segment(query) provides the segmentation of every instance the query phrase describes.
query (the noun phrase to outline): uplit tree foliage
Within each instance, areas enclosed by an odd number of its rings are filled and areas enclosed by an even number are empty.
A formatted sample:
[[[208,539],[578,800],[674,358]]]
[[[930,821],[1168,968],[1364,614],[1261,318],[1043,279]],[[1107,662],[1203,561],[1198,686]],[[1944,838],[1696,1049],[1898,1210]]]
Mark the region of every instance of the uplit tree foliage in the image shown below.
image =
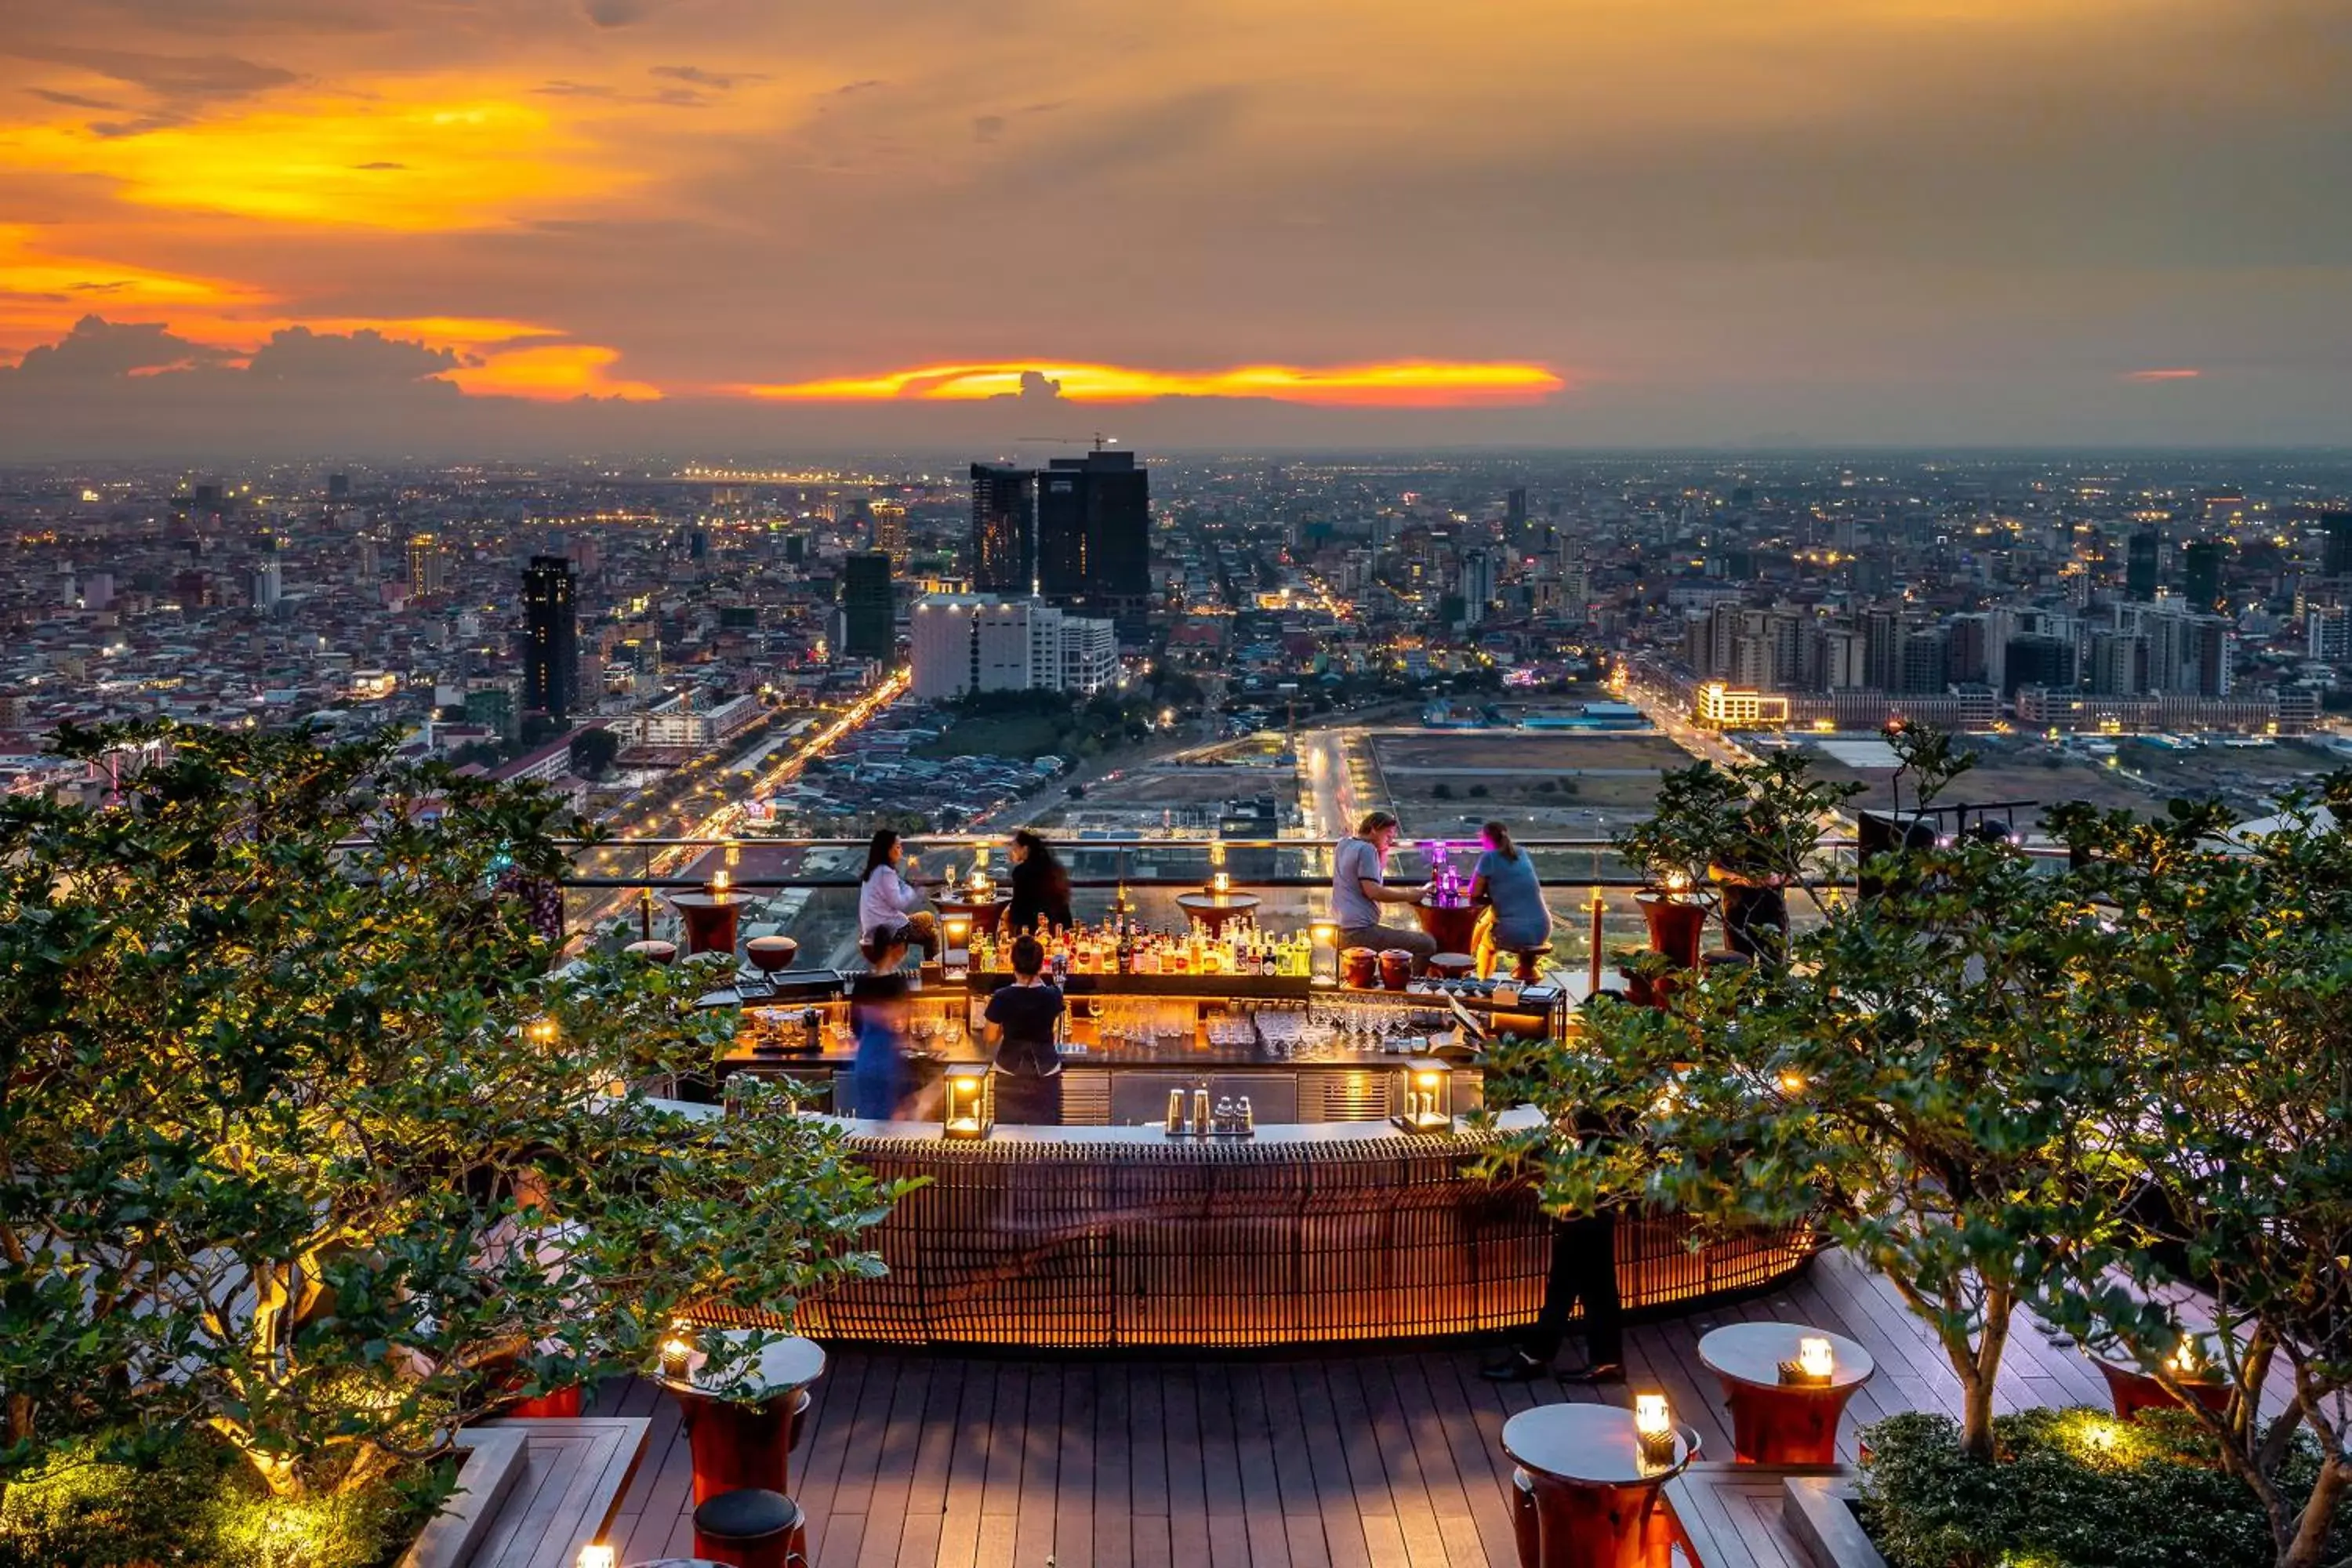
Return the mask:
[[[1666,1009],[1595,1003],[1571,1039],[1520,1047],[1489,1100],[1528,1099],[1549,1114],[1506,1156],[1538,1165],[1549,1205],[1567,1213],[1632,1202],[1681,1211],[1711,1226],[1806,1221],[1879,1272],[1936,1335],[1962,1392],[1962,1449],[1993,1459],[1993,1386],[2017,1310],[2030,1308],[2187,1394],[2177,1351],[2190,1337],[2236,1394],[2223,1412],[2186,1400],[2222,1466],[2262,1501],[2282,1568],[2318,1568],[2334,1548],[2352,1476],[2352,774],[2328,782],[2333,821],[2304,809],[2288,830],[2252,843],[2231,842],[2221,809],[2178,803],[2156,823],[2069,807],[2050,816],[2069,863],[1966,838],[1879,858],[1866,868],[1877,897],[1840,902],[1792,943],[1790,966],[1708,978],[1671,993]],[[1895,743],[1930,799],[1954,760],[1939,738],[1906,732]],[[1717,791],[1700,803],[1736,844],[1739,804]],[[1704,830],[1683,832],[1685,854],[1717,858]]]
[[[2220,808],[2176,804],[2169,816],[2148,824],[2078,808],[2054,815],[2053,826],[2084,862],[2077,879],[2113,912],[2113,937],[2073,993],[2084,1031],[2112,1041],[2134,1063],[2134,1097],[2114,1125],[2116,1160],[2144,1184],[2115,1247],[2082,1254],[2048,1309],[2091,1344],[2140,1367],[2176,1393],[2215,1442],[2221,1462],[2260,1498],[2284,1568],[2317,1568],[2352,1481],[2352,838],[2336,823],[2352,818],[2352,775],[2327,784],[2328,816],[2293,802],[2284,830],[2232,846]],[[2229,1407],[2216,1413],[2185,1394],[2183,1378],[2218,1375],[2231,1386]]]
[[[390,740],[330,746],[302,735],[159,729],[66,734],[68,755],[160,742],[158,757],[105,809],[22,800],[0,807],[0,1388],[6,1392],[6,1460],[23,1464],[66,1436],[206,1427],[234,1447],[279,1496],[363,1488],[402,1459],[444,1451],[456,1426],[510,1392],[538,1392],[649,1360],[677,1313],[715,1305],[789,1315],[807,1292],[878,1267],[855,1242],[894,1196],[850,1163],[835,1136],[776,1102],[698,1119],[633,1089],[638,1076],[708,1067],[732,1016],[692,1007],[693,973],[604,961],[550,973],[552,952],[498,880],[561,872],[560,837],[585,830],[539,792],[394,765]]]
[[[1870,868],[1885,891],[1867,901],[1844,900],[1791,943],[1790,961],[1676,989],[1668,1010],[1596,1002],[1572,1038],[1504,1062],[1509,1100],[1525,1096],[1552,1114],[1519,1152],[1541,1163],[1548,1202],[1564,1211],[1632,1201],[1676,1210],[1713,1225],[1811,1223],[1879,1272],[1935,1333],[1962,1392],[1964,1447],[1990,1458],[1994,1384],[2016,1310],[2034,1300],[2061,1258],[2110,1236],[2122,1195],[2088,1176],[2103,1158],[2095,1124],[2117,1100],[2120,1069],[2097,1040],[2063,1026],[2069,968],[2100,928],[2074,892],[2011,849],[1967,842],[1881,858]],[[1676,841],[1694,865],[1755,852],[1756,823],[1778,825],[1770,838],[1798,844],[1829,804],[1798,759],[1740,774],[1738,791],[1708,791]],[[1931,785],[1959,770],[1949,754],[1916,731],[1895,741]]]

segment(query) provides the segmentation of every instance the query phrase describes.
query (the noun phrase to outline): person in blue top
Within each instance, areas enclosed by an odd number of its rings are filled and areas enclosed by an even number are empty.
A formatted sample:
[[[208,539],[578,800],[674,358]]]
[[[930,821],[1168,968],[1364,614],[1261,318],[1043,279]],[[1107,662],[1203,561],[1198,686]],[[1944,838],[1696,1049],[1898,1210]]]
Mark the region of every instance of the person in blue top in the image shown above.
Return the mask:
[[[856,1117],[887,1121],[913,1118],[918,1105],[918,1085],[908,1041],[908,986],[898,970],[907,955],[908,943],[905,927],[887,924],[868,932],[859,947],[872,972],[854,980],[849,988],[851,1021],[856,1042],[855,1061],[849,1077]]]
[[[1490,820],[1482,826],[1484,851],[1474,868],[1470,896],[1474,903],[1486,906],[1475,931],[1474,944],[1477,975],[1485,979],[1494,973],[1499,952],[1547,948],[1551,939],[1551,919],[1529,855],[1517,847],[1506,824]]]

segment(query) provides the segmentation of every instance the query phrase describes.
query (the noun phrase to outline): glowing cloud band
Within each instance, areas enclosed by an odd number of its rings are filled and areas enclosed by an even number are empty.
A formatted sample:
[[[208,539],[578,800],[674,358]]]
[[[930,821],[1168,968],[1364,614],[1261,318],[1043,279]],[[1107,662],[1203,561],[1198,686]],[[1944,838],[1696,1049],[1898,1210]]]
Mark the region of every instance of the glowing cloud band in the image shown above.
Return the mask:
[[[1076,402],[1118,403],[1181,396],[1265,399],[1324,405],[1430,407],[1538,403],[1568,386],[1567,379],[1549,367],[1528,363],[1403,361],[1321,368],[1264,364],[1212,371],[1165,371],[1093,363],[1007,363],[926,366],[870,376],[748,385],[729,389],[756,398],[788,401],[968,401],[1020,397],[1029,389],[1047,390],[1034,378],[1042,377],[1063,398]]]

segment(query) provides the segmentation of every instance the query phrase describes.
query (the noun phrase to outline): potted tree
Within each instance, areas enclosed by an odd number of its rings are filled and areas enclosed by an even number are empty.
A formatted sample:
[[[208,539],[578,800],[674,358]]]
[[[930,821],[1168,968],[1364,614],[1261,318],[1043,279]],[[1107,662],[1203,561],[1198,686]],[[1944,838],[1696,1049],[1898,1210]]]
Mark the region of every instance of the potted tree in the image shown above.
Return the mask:
[[[1652,950],[1680,969],[1697,967],[1701,940],[1711,906],[1706,880],[1719,847],[1732,837],[1746,795],[1734,775],[1706,762],[1663,774],[1651,816],[1612,837],[1613,846],[1625,859],[1640,867],[1650,883],[1635,896],[1648,925]]]
[[[1728,770],[1745,796],[1725,817],[1721,836],[1710,853],[1708,874],[1718,890],[1727,942],[1731,951],[1756,961],[1775,964],[1786,958],[1790,920],[1788,900],[1791,891],[1801,891],[1818,913],[1823,912],[1824,841],[1843,825],[1840,811],[1865,787],[1859,784],[1837,784],[1813,778],[1805,753],[1791,750]]]

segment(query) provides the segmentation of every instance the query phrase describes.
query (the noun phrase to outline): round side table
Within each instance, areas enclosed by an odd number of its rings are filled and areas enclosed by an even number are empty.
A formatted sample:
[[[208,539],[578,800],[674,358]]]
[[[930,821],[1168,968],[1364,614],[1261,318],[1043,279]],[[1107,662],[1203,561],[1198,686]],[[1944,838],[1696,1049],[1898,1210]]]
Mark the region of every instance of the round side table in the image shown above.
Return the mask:
[[[1721,1381],[1732,1417],[1735,1456],[1738,1462],[1778,1465],[1824,1465],[1835,1463],[1839,1421],[1849,1400],[1874,1374],[1874,1363],[1864,1346],[1843,1336],[1788,1322],[1732,1323],[1709,1331],[1697,1344],[1699,1359]],[[1783,1361],[1795,1362],[1802,1338],[1825,1338],[1832,1349],[1832,1372],[1827,1384],[1783,1384],[1778,1368]]]
[[[694,1501],[698,1505],[729,1490],[750,1489],[788,1493],[789,1458],[800,1416],[808,1403],[807,1388],[823,1374],[826,1357],[813,1341],[793,1336],[772,1343],[761,1352],[747,1374],[757,1402],[745,1404],[702,1386],[698,1380],[705,1359],[699,1352],[690,1359],[685,1377],[657,1376],[658,1383],[678,1399],[691,1452]],[[750,1336],[740,1331],[726,1331],[722,1337],[738,1343]]]
[[[741,900],[730,894],[677,893],[669,895],[668,900],[679,913],[684,923],[687,955],[717,952],[734,957]]]
[[[1506,1422],[1502,1435],[1503,1451],[1525,1471],[1533,1502],[1533,1528],[1519,1527],[1522,1544],[1533,1539],[1536,1568],[1669,1568],[1672,1530],[1659,1490],[1697,1456],[1699,1439],[1687,1428],[1677,1428],[1673,1459],[1654,1466],[1643,1458],[1632,1411],[1603,1405],[1555,1404],[1521,1412]]]
[[[1468,953],[1474,951],[1475,927],[1481,911],[1478,906],[1465,903],[1460,905],[1435,905],[1423,897],[1412,906],[1418,922],[1423,931],[1436,942],[1441,952]]]
[[[980,900],[951,897],[942,891],[933,897],[933,904],[941,921],[952,915],[961,914],[970,917],[973,934],[984,932],[994,934],[999,929],[1003,911],[1010,906],[1011,899],[1009,892]]]

